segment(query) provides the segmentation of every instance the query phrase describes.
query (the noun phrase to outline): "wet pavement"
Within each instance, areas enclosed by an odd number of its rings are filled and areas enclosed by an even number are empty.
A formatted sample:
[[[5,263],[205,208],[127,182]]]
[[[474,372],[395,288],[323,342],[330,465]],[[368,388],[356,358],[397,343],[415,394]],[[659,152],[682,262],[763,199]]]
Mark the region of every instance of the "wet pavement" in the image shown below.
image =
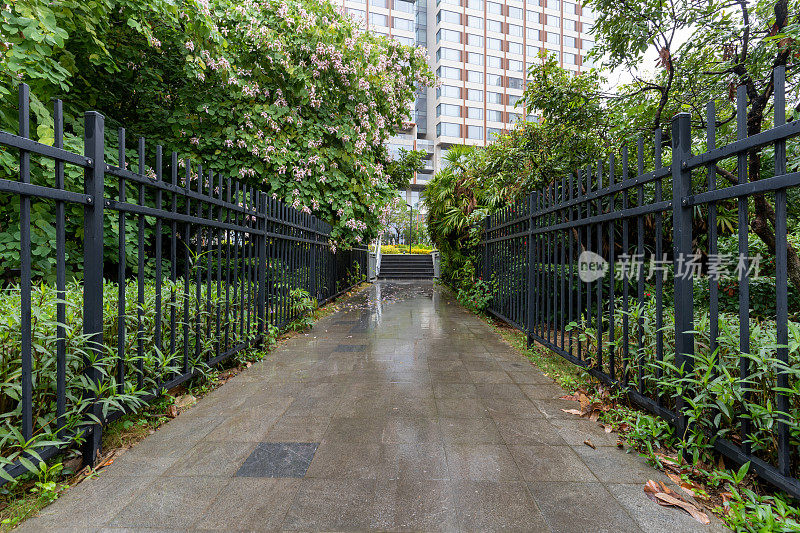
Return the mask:
[[[648,500],[642,489],[647,479],[669,481],[635,455],[616,448],[616,439],[591,422],[560,411],[576,403],[558,399],[564,392],[494,333],[481,320],[459,306],[448,292],[427,282],[379,282],[341,304],[339,311],[317,322],[311,332],[282,342],[265,361],[255,364],[115,460],[97,476],[73,488],[21,528],[26,531],[349,530],[481,531],[500,530],[569,532],[679,531],[719,531],[720,525],[701,526],[679,510],[663,508]],[[597,449],[582,444],[588,437]]]

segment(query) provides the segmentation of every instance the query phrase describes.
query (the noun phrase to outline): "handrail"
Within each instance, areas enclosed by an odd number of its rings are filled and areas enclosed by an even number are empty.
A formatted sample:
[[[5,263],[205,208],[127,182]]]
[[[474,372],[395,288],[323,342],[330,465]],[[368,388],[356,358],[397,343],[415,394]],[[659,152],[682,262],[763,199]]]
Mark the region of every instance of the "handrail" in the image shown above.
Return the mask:
[[[376,244],[376,273],[375,271],[376,276],[378,275],[380,271],[381,259],[382,256],[381,251],[382,235],[379,235],[378,240]]]

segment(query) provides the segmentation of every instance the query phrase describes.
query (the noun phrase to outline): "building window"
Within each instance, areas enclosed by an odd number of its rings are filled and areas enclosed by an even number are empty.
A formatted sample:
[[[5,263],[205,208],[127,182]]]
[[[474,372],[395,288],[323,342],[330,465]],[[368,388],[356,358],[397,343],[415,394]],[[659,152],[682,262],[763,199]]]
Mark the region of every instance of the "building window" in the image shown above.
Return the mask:
[[[486,41],[486,45],[487,49],[494,50],[502,50],[502,42],[500,39],[490,38],[487,37]]]
[[[513,113],[509,112],[508,116],[509,118],[509,122],[512,123],[516,122],[517,121],[521,118],[521,115],[517,113]]]
[[[519,78],[513,78],[509,77],[508,80],[508,88],[513,89],[523,89],[523,80]]]
[[[459,87],[448,85],[442,85],[436,89],[436,97],[439,98],[443,97],[459,99],[461,98],[461,88]]]
[[[370,15],[370,24],[377,26],[388,27],[388,19],[387,15],[372,12]]]
[[[556,45],[560,44],[560,34],[551,32],[547,32],[547,42],[551,44],[556,44]]]
[[[437,77],[444,79],[461,80],[461,69],[453,67],[441,66],[437,69]]]
[[[393,26],[394,28],[406,31],[414,31],[414,21],[407,19],[397,17],[393,17]]]
[[[573,31],[577,31],[577,26],[576,21],[569,19],[564,19],[564,24],[563,26],[565,30]]]
[[[502,104],[502,93],[491,92],[487,92],[487,102],[493,104]]]
[[[484,19],[481,17],[470,15],[467,18],[467,26],[471,28],[479,29],[483,29],[484,25]]]
[[[388,0],[371,0],[370,3],[370,7],[388,8]]]
[[[480,102],[483,101],[483,91],[476,89],[467,89],[467,100],[472,101],[476,101]]]
[[[514,72],[523,72],[523,65],[522,61],[513,60],[509,60],[508,65],[508,70]]]
[[[437,105],[436,112],[436,116],[442,116],[461,117],[461,106],[453,104],[442,103]]]
[[[522,55],[523,51],[523,45],[520,43],[514,42],[510,42],[510,41],[507,43],[508,47],[508,52],[511,53],[515,54]]]
[[[393,36],[393,38],[402,44],[408,46],[412,46],[416,44],[415,39],[411,37],[399,36]]]
[[[577,8],[577,4],[570,2],[564,2],[563,7],[563,9],[565,13],[574,14],[578,14]]]
[[[487,85],[492,86],[496,86],[501,87],[503,84],[503,76],[501,75],[497,75],[489,74],[491,75],[487,75]]]
[[[486,27],[488,31],[490,31],[498,33],[502,33],[502,22],[494,20],[487,20],[486,23]]]
[[[591,49],[594,45],[595,44],[593,40],[586,39],[582,39],[581,41],[583,49],[587,50]]]
[[[531,57],[535,57],[538,53],[539,52],[539,48],[535,46],[531,45],[527,45],[526,50],[526,52],[527,56]]]
[[[366,15],[365,11],[357,9],[352,8],[348,8],[347,11],[349,15],[355,19],[357,19],[364,20]]]
[[[575,48],[577,44],[575,38],[570,36],[563,36],[563,43],[565,47],[570,47]]]
[[[467,73],[467,81],[473,83],[483,83],[483,72],[470,70]]]
[[[502,122],[502,112],[497,110],[487,110],[486,114],[487,116],[487,121],[494,122]]]
[[[473,119],[483,119],[483,108],[472,107],[468,107],[467,110],[467,114],[468,118]]]
[[[508,95],[508,105],[514,107],[521,98],[521,96],[513,95]]]
[[[460,62],[461,58],[461,52],[455,49],[443,47],[437,48],[436,56],[437,62],[443,59],[447,60]]]
[[[467,63],[474,65],[484,65],[484,58],[483,54],[474,52],[467,52]]]
[[[523,37],[523,30],[522,26],[511,24],[509,24],[508,29],[508,35],[519,37]]]
[[[483,140],[483,127],[479,126],[473,126],[471,125],[467,127],[467,137],[470,139],[476,139]]]
[[[486,3],[487,12],[489,13],[498,14],[502,14],[502,4],[490,1]]]
[[[483,38],[481,35],[471,34],[467,33],[467,45],[477,47],[482,47],[483,43]]]
[[[461,137],[460,124],[444,122],[437,123],[436,130],[437,136],[456,137]]]
[[[536,11],[531,10],[527,10],[526,15],[527,20],[530,24],[531,22],[539,24],[540,19],[539,18],[539,13]],[[530,2],[527,3],[530,4]]]
[[[547,8],[549,9],[556,10],[560,10],[560,0],[547,0]]]
[[[437,0],[437,6],[440,4],[445,4],[458,6],[462,5],[460,0]]]
[[[547,15],[546,20],[546,26],[554,27],[556,28],[560,27],[560,19],[558,16],[552,15]]]
[[[483,10],[483,0],[468,0],[467,6],[469,9],[482,10]]]
[[[393,6],[394,10],[405,13],[415,13],[415,6],[414,2],[410,2],[403,0],[395,0]]]
[[[523,16],[523,11],[522,9],[517,7],[509,6],[508,9],[508,18],[512,19],[521,20],[522,20]]]
[[[459,43],[461,42],[461,32],[456,31],[443,28],[437,31],[437,43],[441,41]]]
[[[501,57],[493,56],[491,56],[491,55],[487,57],[487,66],[491,68],[493,68],[502,69],[503,65],[503,61]]]
[[[454,12],[445,10],[441,10],[437,12],[436,21],[438,23],[444,22],[458,25],[461,24],[461,14]]]
[[[487,128],[487,140],[491,140],[495,139],[501,135],[501,130],[497,128]]]
[[[563,53],[563,63],[566,64],[571,64],[573,65],[577,63],[576,57],[575,54],[568,53],[564,52],[566,53]]]

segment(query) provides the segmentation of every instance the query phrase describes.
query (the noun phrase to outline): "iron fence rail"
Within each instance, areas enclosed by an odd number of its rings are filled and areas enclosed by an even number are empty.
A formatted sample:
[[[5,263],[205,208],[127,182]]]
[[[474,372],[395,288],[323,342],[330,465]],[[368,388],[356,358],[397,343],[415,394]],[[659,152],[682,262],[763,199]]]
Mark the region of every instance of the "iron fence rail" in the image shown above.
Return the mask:
[[[707,238],[707,254],[719,254],[719,206],[725,201],[738,212],[735,230],[739,255],[749,255],[750,224],[747,201],[769,193],[774,203],[775,265],[775,330],[777,345],[772,352],[779,362],[766,392],[775,398],[775,451],[773,455],[752,451],[753,425],[742,405],[754,400],[752,388],[744,385],[744,396],[735,404],[735,431],[724,431],[714,442],[714,448],[740,465],[749,461],[753,472],[795,497],[800,497],[798,435],[790,436],[790,382],[791,372],[788,347],[787,190],[800,186],[800,172],[787,172],[786,143],[800,134],[798,121],[786,123],[785,67],[775,70],[774,126],[756,135],[747,136],[747,96],[743,86],[737,93],[737,141],[717,148],[715,103],[707,104],[704,146],[694,145],[701,153],[693,155],[690,114],[680,112],[671,123],[671,149],[665,149],[662,130],[655,131],[650,154],[640,137],[632,159],[626,145],[620,150],[621,162],[613,156],[583,168],[486,218],[476,258],[486,279],[496,281],[496,290],[488,311],[527,334],[529,342],[539,342],[604,382],[624,389],[632,401],[671,422],[682,435],[687,426],[687,404],[696,390],[679,394],[665,388],[664,378],[680,379],[675,369],[683,366],[686,375],[692,373],[696,346],[701,339],[694,307],[707,304],[709,351],[718,354],[720,334],[720,288],[718,279],[707,278],[708,302],[696,302],[692,276],[677,276],[665,281],[663,269],[679,270],[679,258],[694,255],[693,239]],[[742,384],[751,380],[751,302],[749,272],[738,283],[738,378]],[[578,276],[578,255],[589,250],[605,261],[611,274],[584,283]],[[748,176],[748,157],[754,150],[774,149],[774,176],[761,179]],[[645,284],[645,263],[637,262],[632,272],[615,281],[618,262],[630,257],[643,257],[651,253],[650,269],[659,268],[652,283]],[[718,162],[735,159],[737,183],[718,188]],[[692,185],[692,174],[705,173],[705,183]],[[711,428],[720,428],[716,422],[706,421]]]
[[[105,384],[110,383],[118,394],[147,391],[146,400],[197,375],[202,367],[213,365],[262,342],[270,327],[282,329],[301,315],[296,289],[302,289],[324,304],[362,281],[367,270],[367,249],[334,250],[330,242],[331,226],[313,216],[299,211],[253,187],[180,159],[175,151],[166,156],[159,145],[148,154],[145,139],[138,138],[135,161],[127,162],[128,144],[124,128],[117,130],[115,157],[108,148],[103,115],[88,111],[84,117],[84,154],[76,154],[64,148],[64,114],[61,100],[54,103],[54,146],[30,139],[30,97],[28,85],[19,85],[19,134],[0,131],[0,150],[18,152],[19,178],[0,177],[0,199],[19,201],[20,391],[18,420],[23,441],[30,441],[46,431],[34,413],[36,389],[53,386],[57,436],[67,441],[81,437],[85,462],[92,465],[100,448],[102,424],[110,419],[101,402]],[[55,383],[42,383],[32,355],[37,333],[33,327],[31,217],[32,204],[43,201],[53,203],[56,308]],[[82,330],[86,340],[82,371],[91,384],[86,410],[78,427],[69,425],[70,391],[73,352],[67,341],[67,240],[78,240],[82,263],[75,273],[82,291]],[[66,232],[68,206],[82,207],[82,239]],[[71,166],[83,171],[82,190],[68,190],[64,176]],[[31,170],[31,158],[52,161],[52,173]],[[61,451],[62,446],[47,445],[35,450],[44,460]],[[18,460],[4,468],[13,478],[27,470]],[[103,367],[110,351],[113,362]],[[26,451],[21,459],[36,457]],[[108,253],[116,245],[116,258]],[[107,238],[115,229],[117,239]],[[8,281],[10,272],[0,273]]]

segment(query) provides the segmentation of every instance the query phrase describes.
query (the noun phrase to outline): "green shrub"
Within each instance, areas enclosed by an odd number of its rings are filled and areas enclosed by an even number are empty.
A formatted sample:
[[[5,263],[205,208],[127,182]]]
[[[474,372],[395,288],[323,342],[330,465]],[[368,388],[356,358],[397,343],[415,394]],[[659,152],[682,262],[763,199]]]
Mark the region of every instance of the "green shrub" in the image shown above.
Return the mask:
[[[695,341],[693,372],[686,373],[676,364],[675,353],[674,310],[670,307],[663,308],[663,361],[657,361],[656,299],[650,297],[640,305],[631,300],[628,316],[628,359],[624,355],[623,321],[625,314],[620,300],[615,309],[614,319],[615,341],[611,344],[605,331],[603,339],[604,355],[603,370],[609,372],[609,355],[612,349],[615,357],[615,372],[651,398],[661,397],[666,407],[676,409],[675,399],[683,394],[689,404],[687,415],[692,423],[693,432],[684,436],[682,445],[689,461],[696,460],[709,450],[716,438],[724,438],[740,445],[739,419],[750,420],[752,427],[746,438],[756,456],[772,464],[777,464],[777,449],[775,429],[782,416],[776,409],[777,390],[776,379],[778,370],[783,369],[789,374],[789,387],[784,390],[789,400],[788,420],[793,471],[792,476],[799,476],[800,444],[800,323],[789,321],[788,366],[777,360],[776,324],[771,320],[753,320],[750,329],[750,353],[740,355],[748,364],[749,372],[744,379],[740,378],[739,322],[737,314],[720,313],[718,347],[711,351],[710,318],[706,310],[697,308],[694,321]],[[574,343],[580,342],[583,353],[594,355],[597,351],[597,325],[572,322]],[[643,323],[642,350],[638,347],[639,318]],[[638,364],[644,369],[640,387],[638,376]]]
[[[20,292],[17,286],[0,291],[0,408],[4,416],[0,420],[0,467],[19,460],[31,471],[37,470],[38,452],[51,445],[65,445],[82,442],[85,425],[96,422],[89,413],[92,397],[96,397],[102,420],[119,411],[140,409],[145,395],[159,391],[162,384],[187,370],[203,377],[208,371],[208,361],[226,348],[253,341],[258,332],[259,323],[255,314],[255,290],[248,292],[247,285],[210,285],[164,279],[161,288],[161,334],[156,336],[156,287],[154,282],[145,282],[143,303],[139,305],[137,280],[129,280],[125,292],[125,313],[120,321],[118,308],[119,286],[107,280],[103,287],[103,345],[99,354],[89,349],[83,330],[82,285],[76,281],[69,283],[61,296],[52,285],[41,283],[32,288],[32,328],[33,438],[26,442],[21,435],[22,395]],[[307,321],[316,302],[305,290],[295,288],[294,277],[278,269],[272,275],[276,292],[268,296],[266,315],[269,319],[267,335],[276,335],[274,324],[280,324],[297,317]],[[66,410],[60,420],[57,416],[57,345],[59,341],[59,328],[63,328],[63,346],[66,364],[65,373]],[[99,383],[93,383],[85,377],[87,366],[99,372]],[[66,313],[62,324],[56,320],[58,302],[63,302]],[[126,331],[119,358],[118,334],[123,326]],[[281,306],[283,292],[291,298],[288,308]],[[31,454],[34,461],[25,460],[23,453]],[[124,372],[124,379],[119,378],[120,365]],[[356,269],[350,276],[363,276]],[[1,468],[0,475],[9,478]]]
[[[497,291],[497,284],[496,280],[486,281],[478,278],[471,286],[459,288],[457,293],[457,297],[460,303],[471,310],[482,312],[486,310]]]
[[[388,255],[408,253],[409,249],[408,245],[399,244],[397,245],[381,245],[381,254]],[[418,245],[412,245],[411,254],[428,254],[432,252],[432,248],[424,246]]]

